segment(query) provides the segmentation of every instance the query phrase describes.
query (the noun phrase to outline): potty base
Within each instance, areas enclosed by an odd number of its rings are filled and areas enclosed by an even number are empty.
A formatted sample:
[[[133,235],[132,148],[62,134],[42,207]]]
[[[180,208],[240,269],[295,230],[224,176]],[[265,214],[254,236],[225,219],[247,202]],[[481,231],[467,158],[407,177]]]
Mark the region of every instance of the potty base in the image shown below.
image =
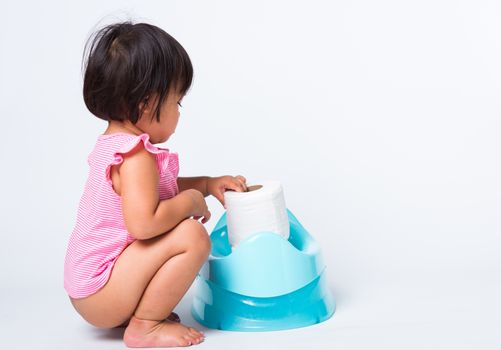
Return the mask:
[[[198,291],[193,300],[192,315],[196,321],[209,328],[236,331],[267,331],[282,330],[309,326],[323,321],[331,317],[335,310],[335,301],[326,284],[325,270],[316,279],[299,289],[290,293],[273,297],[251,297],[231,292],[220,287],[210,281],[197,276],[196,282]]]
[[[195,292],[191,312],[196,321],[209,328],[237,331],[269,331],[290,329],[308,326],[324,321],[332,316],[335,310],[335,301],[327,285],[325,269],[318,244],[288,209],[290,232],[288,239],[269,231],[257,232],[244,240],[236,247],[232,248],[229,242],[226,221],[226,212],[219,220],[210,236],[212,244],[211,254],[196,278]]]

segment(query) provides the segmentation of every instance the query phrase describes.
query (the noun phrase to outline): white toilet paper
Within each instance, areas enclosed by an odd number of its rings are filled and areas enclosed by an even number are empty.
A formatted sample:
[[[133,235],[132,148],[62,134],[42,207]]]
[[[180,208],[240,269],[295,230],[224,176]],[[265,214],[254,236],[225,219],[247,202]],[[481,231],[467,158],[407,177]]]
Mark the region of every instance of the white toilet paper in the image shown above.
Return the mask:
[[[228,234],[230,244],[234,247],[251,235],[264,231],[269,231],[280,235],[286,239],[289,239],[289,224],[285,201],[282,187],[280,181],[266,181],[253,185],[248,185],[248,192],[225,191],[224,198],[226,207]]]

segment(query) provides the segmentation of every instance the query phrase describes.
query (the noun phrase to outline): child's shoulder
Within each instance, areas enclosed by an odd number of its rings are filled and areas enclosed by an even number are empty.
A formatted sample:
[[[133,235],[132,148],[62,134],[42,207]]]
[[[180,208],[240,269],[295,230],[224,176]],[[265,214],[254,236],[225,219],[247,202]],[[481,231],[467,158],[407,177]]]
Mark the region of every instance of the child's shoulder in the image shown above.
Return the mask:
[[[116,133],[105,134],[99,135],[96,142],[96,148],[109,148],[110,150],[114,149],[116,151],[120,153],[125,153],[130,151],[140,145],[144,146],[144,148],[148,148],[151,146],[153,146],[149,140],[149,135],[143,134],[138,135],[122,132],[114,132]]]
[[[152,155],[163,158],[162,156],[168,156],[170,152],[166,149],[157,147],[150,142],[150,136],[145,133],[138,135],[122,132],[117,132],[113,133],[99,135],[93,153],[96,154],[105,154],[114,158],[123,158],[125,155],[138,150],[143,149]]]
[[[98,136],[91,152],[88,157],[89,163],[97,163],[108,162],[112,159],[116,158],[118,154],[125,154],[135,147],[139,143],[141,143],[141,136],[123,132],[115,132],[117,133],[103,134]]]

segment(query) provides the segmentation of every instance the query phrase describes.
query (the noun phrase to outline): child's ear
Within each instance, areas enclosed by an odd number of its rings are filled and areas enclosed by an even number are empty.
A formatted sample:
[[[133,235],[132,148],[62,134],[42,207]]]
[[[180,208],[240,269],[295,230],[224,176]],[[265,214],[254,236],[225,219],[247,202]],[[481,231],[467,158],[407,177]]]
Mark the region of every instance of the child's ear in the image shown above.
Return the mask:
[[[150,100],[150,96],[147,96],[140,102],[139,107],[141,113],[144,113],[146,110],[151,108],[150,105],[151,105]]]
[[[145,116],[148,117],[150,116],[153,111],[153,102],[149,95],[148,97],[147,95],[140,103],[139,106],[139,112],[141,117]]]

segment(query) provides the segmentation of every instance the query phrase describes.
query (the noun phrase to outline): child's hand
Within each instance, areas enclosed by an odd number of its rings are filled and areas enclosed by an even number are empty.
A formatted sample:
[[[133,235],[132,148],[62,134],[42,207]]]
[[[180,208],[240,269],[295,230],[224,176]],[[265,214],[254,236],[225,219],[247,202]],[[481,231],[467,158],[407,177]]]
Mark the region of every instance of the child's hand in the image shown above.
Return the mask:
[[[194,219],[197,220],[203,217],[202,224],[204,224],[210,220],[211,214],[208,208],[203,194],[199,191],[195,189],[189,189],[181,192],[183,193],[191,198],[192,202],[192,210],[190,216],[193,216]]]
[[[247,192],[246,180],[244,176],[238,175],[234,177],[230,176],[212,177],[207,180],[207,192],[215,197],[220,201],[224,208],[226,208],[224,201],[224,195],[223,195],[226,190],[231,190],[239,192]]]

